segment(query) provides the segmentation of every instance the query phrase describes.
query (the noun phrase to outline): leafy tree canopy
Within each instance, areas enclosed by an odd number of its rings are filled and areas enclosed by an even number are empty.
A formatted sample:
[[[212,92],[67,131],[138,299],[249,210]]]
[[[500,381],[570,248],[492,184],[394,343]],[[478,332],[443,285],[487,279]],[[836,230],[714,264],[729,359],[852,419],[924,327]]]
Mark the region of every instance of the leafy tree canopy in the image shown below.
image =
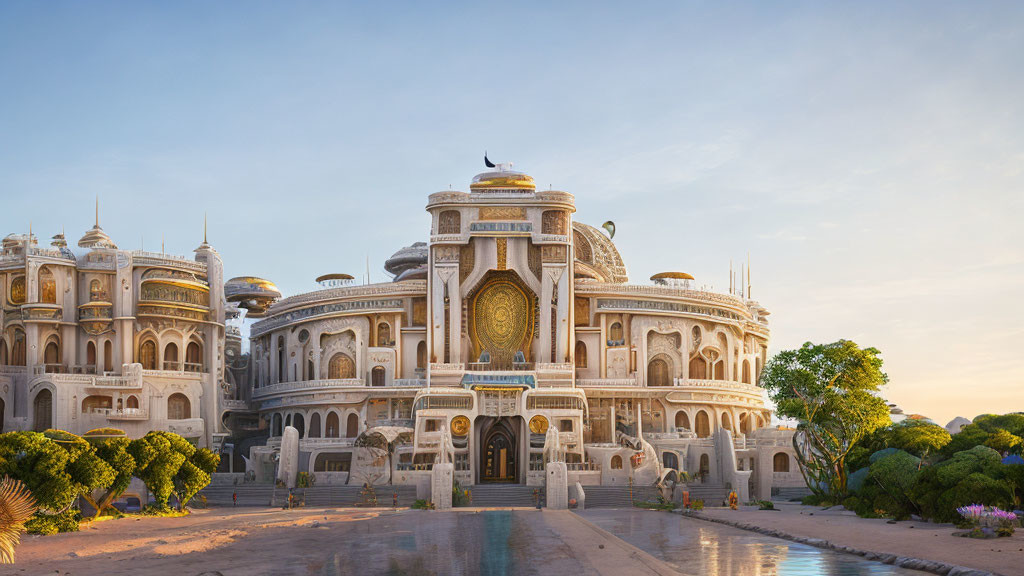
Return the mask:
[[[878,393],[887,381],[879,351],[874,348],[861,348],[852,341],[842,340],[829,344],[804,344],[800,349],[780,352],[766,365],[762,378],[762,386],[767,389],[780,415],[799,420],[794,442],[801,470],[809,487],[817,494],[838,498],[846,493],[847,471],[846,460],[859,441],[867,435],[890,422],[888,407]]]

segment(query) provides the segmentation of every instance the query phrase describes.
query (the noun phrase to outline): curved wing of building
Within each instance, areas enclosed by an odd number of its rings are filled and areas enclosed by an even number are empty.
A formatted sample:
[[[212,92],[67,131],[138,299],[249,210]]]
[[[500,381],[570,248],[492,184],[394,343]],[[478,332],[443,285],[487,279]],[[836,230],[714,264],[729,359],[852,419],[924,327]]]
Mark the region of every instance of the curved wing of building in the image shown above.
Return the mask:
[[[271,439],[251,452],[255,473],[270,468],[285,426],[299,429],[302,468],[326,483],[390,476],[397,483],[413,484],[435,463],[444,430],[450,430],[455,454],[455,479],[465,485],[489,482],[539,485],[544,483],[545,439],[550,429],[556,431],[574,481],[589,484],[654,483],[668,470],[685,471],[712,491],[749,485],[751,495],[767,498],[775,488],[803,485],[792,457],[789,432],[770,427],[771,414],[757,380],[768,355],[768,311],[749,297],[691,289],[686,273],[658,274],[655,285],[628,284],[626,265],[613,242],[602,230],[573,220],[575,196],[561,191],[536,191],[532,177],[500,167],[474,178],[469,192],[447,191],[429,195],[426,209],[432,217],[428,240],[399,250],[386,264],[394,283],[339,286],[276,300],[251,327],[251,406]],[[367,431],[405,429],[412,440],[397,447],[393,469],[367,449],[354,446]]]

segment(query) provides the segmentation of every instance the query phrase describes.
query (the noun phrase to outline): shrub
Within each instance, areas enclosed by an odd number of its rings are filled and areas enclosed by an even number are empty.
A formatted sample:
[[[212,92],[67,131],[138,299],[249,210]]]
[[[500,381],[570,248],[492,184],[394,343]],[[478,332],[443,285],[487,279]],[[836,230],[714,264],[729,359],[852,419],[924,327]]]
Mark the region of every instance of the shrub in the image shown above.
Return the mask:
[[[412,509],[431,510],[435,509],[433,503],[427,500],[423,499],[416,499],[411,506]]]
[[[696,499],[691,502],[691,509],[696,511],[703,510],[704,506],[704,501],[701,499]]]
[[[55,534],[61,532],[74,532],[79,530],[79,525],[82,519],[81,511],[75,509],[70,509],[63,512],[51,515],[37,514],[25,523],[25,527],[28,533],[34,534],[47,535]]]

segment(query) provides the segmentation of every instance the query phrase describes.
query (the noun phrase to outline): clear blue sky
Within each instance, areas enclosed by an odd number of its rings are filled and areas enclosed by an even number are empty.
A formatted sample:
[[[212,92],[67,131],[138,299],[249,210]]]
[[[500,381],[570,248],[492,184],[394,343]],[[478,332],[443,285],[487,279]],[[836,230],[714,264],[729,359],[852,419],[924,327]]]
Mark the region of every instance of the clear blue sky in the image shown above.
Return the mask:
[[[122,247],[157,249],[164,234],[168,251],[187,254],[200,242],[203,212],[210,212],[210,240],[223,255],[229,275],[253,274],[273,279],[286,294],[311,289],[315,276],[328,272],[362,273],[369,256],[374,280],[385,280],[380,264],[396,249],[427,236],[426,194],[448,188],[467,189],[483,151],[577,197],[578,219],[595,225],[612,218],[619,225],[616,239],[635,282],[663,269],[685,270],[725,290],[729,260],[754,259],[754,296],[772,311],[774,350],[844,337],[882,349],[892,381],[887,397],[944,423],[955,415],[1024,410],[1024,247],[1024,5],[1017,3],[593,3],[411,3],[5,2],[0,6],[0,232],[26,231],[30,219],[42,239],[65,227],[73,242],[92,224],[93,196],[101,198],[101,224]]]

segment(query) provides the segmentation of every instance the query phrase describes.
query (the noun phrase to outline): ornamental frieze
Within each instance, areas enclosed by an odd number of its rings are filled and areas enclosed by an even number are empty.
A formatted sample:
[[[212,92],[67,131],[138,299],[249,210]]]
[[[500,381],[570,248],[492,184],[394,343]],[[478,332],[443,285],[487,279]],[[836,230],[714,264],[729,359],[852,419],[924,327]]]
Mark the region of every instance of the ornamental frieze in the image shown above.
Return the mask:
[[[337,302],[309,307],[266,319],[254,324],[252,330],[253,336],[257,336],[287,324],[330,314],[358,312],[400,312],[404,310],[403,300],[399,298],[387,299],[361,300]]]
[[[598,310],[608,310],[638,312],[648,311],[653,312],[691,314],[709,316],[737,321],[743,320],[738,313],[722,309],[685,303],[631,299],[610,299],[598,298],[597,303]]]

